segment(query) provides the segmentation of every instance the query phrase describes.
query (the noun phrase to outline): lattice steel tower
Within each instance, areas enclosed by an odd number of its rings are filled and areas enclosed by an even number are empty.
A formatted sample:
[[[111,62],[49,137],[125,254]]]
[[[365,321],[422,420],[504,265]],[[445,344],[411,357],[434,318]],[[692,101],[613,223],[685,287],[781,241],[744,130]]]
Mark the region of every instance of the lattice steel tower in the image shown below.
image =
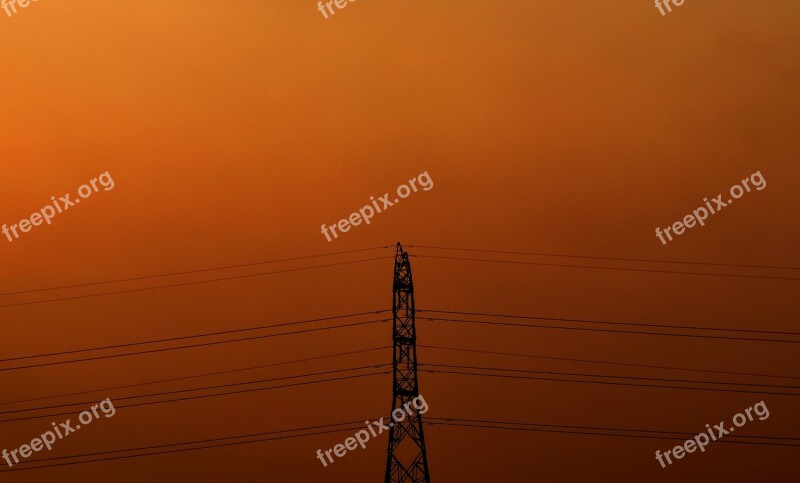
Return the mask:
[[[430,479],[424,438],[422,416],[410,402],[419,395],[417,372],[417,363],[414,296],[411,269],[408,255],[402,248],[401,244],[397,242],[393,284],[393,397],[392,408],[393,412],[399,408],[407,416],[401,421],[394,421],[390,429],[385,479],[385,483],[429,483]],[[403,407],[409,407],[414,414],[408,415]]]

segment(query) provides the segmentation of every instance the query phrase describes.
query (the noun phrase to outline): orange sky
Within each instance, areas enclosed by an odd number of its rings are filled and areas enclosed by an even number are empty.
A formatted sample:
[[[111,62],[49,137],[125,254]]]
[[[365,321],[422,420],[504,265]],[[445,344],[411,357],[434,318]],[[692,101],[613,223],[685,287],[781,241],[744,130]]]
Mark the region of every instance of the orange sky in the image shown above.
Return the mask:
[[[0,9],[1,120],[0,224],[13,224],[107,170],[116,188],[98,193],[11,243],[0,235],[0,293],[403,243],[601,256],[800,267],[799,242],[800,4],[785,0],[707,2],[692,0],[663,17],[650,1],[355,2],[325,21],[313,1],[120,2],[39,0],[9,18]],[[11,307],[3,305],[392,255],[388,249],[331,258],[52,292],[0,296],[0,359],[390,308],[392,259],[196,285]],[[418,308],[666,324],[796,331],[800,282],[470,262],[411,257]],[[679,442],[425,426],[433,482],[714,481],[797,481],[797,448],[719,444],[662,470],[652,455]],[[760,401],[761,396],[423,374],[420,384],[433,416],[698,432]],[[374,418],[390,409],[391,379],[378,377],[119,410],[34,458],[46,458]],[[380,481],[385,463],[386,436],[324,469],[313,454],[347,437],[341,433],[274,442],[5,474],[4,482]],[[11,371],[0,361],[0,403],[390,345],[390,325],[377,325],[162,353]],[[419,343],[505,352],[799,376],[795,345],[476,326],[419,320]],[[658,377],[690,377],[683,373],[420,350],[420,362]],[[653,235],[757,170],[768,187],[751,193],[664,247]],[[328,243],[319,226],[333,223],[426,170],[435,184]],[[387,351],[211,378],[208,385],[391,362]],[[743,434],[794,437],[800,430],[798,397],[769,396],[770,419],[750,423]],[[47,429],[55,417],[1,424],[0,448],[17,448]],[[798,271],[716,269],[710,271],[794,277]],[[78,397],[77,402],[140,394],[134,389]],[[518,256],[515,260],[569,263],[569,259]],[[192,381],[162,385],[163,390],[195,387]],[[651,264],[610,264],[638,268],[666,268]],[[454,254],[411,248],[411,254]]]

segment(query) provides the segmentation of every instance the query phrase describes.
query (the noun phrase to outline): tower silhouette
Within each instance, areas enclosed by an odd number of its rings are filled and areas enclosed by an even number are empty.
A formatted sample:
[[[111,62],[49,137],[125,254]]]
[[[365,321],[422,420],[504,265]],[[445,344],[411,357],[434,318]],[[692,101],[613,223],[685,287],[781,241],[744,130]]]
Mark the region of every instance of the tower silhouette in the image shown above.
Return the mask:
[[[417,363],[414,296],[411,268],[408,256],[399,242],[397,244],[394,269],[393,288],[393,390],[392,413],[403,413],[408,417],[393,419],[390,429],[385,478],[385,483],[430,483],[430,478],[423,429],[422,415],[417,410],[409,415],[404,408],[414,408],[411,402],[419,393],[417,374]]]

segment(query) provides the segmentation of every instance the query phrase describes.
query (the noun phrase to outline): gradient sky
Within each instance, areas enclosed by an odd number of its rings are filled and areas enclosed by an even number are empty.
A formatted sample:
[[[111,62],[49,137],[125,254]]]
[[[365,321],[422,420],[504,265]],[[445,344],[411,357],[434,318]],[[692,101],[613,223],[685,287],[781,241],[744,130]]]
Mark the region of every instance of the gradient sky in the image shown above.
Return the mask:
[[[102,192],[10,243],[0,236],[0,293],[173,272],[402,243],[579,255],[800,267],[800,162],[800,3],[788,0],[688,1],[663,17],[649,0],[456,2],[358,0],[325,21],[312,0],[115,2],[40,0],[9,18],[0,10],[0,77],[2,84],[0,151],[0,223],[13,224],[106,170],[116,187]],[[392,248],[360,254],[67,290],[0,296],[0,359],[391,308]],[[797,332],[800,282],[463,261],[411,257],[418,308]],[[662,470],[653,455],[680,443],[673,441],[425,426],[433,482],[717,481],[797,481],[799,449],[717,443]],[[747,424],[741,434],[799,437],[799,397],[635,388],[424,373],[419,381],[432,416],[697,432],[765,399],[771,418]],[[32,458],[44,458],[375,418],[386,413],[391,403],[391,379],[377,377],[119,410]],[[7,482],[382,482],[386,435],[324,469],[313,454],[343,441],[346,432],[249,445],[5,474]],[[418,320],[419,343],[572,358],[800,376],[796,345],[483,326]],[[17,362],[0,362],[0,403],[390,345],[391,326],[377,325],[169,352],[9,371]],[[717,376],[420,349],[420,362],[658,377],[711,379]],[[751,193],[665,246],[653,235],[757,170],[768,187]],[[331,224],[426,170],[435,184],[328,243],[319,225]],[[391,362],[389,351],[203,379],[209,385]],[[8,307],[13,304],[377,257],[381,260],[229,281]],[[796,277],[797,270],[739,269],[460,254],[480,258]],[[21,446],[68,416],[1,423],[0,449]],[[131,388],[56,401],[91,401],[140,394]],[[159,391],[195,387],[191,381],[158,386]],[[409,248],[412,255],[457,253]],[[766,379],[755,382],[796,385],[796,380]]]

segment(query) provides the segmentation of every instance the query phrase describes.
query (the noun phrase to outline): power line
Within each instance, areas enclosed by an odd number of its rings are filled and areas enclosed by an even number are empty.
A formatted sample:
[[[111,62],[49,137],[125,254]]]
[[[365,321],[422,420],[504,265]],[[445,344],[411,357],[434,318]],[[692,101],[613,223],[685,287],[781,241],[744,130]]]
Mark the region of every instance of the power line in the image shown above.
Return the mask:
[[[462,323],[529,328],[538,328],[562,330],[570,330],[598,332],[628,334],[694,338],[761,342],[790,343],[800,343],[800,340],[767,339],[755,338],[735,337],[716,335],[692,334],[661,333],[657,332],[637,331],[617,329],[607,329],[587,327],[570,327],[550,325],[532,324],[524,324],[508,322],[499,322],[458,319],[452,319],[436,317],[417,317],[418,320],[436,321]]]
[[[617,379],[624,379],[657,382],[670,382],[700,384],[715,385],[762,387],[773,389],[791,389],[800,390],[800,386],[780,385],[753,383],[725,382],[726,381],[709,381],[682,379],[659,378],[651,377],[609,375],[589,373],[576,373],[556,371],[548,371],[504,368],[477,366],[453,365],[445,364],[427,363],[420,365],[426,367],[442,367],[452,369],[460,369],[481,370],[505,372],[516,372],[553,375],[584,377],[595,377]]]
[[[800,267],[777,266],[763,265],[702,262],[667,260],[614,257],[591,256],[560,254],[537,252],[509,251],[465,248],[444,247],[440,246],[412,245],[408,245],[409,247],[431,249],[474,252],[505,254],[570,258],[636,262],[660,263],[719,266],[739,268],[758,268],[771,269],[800,270]]]
[[[603,436],[648,439],[677,440],[683,440],[687,439],[667,436],[651,435],[644,435],[620,434],[611,432],[593,431],[578,431],[554,428],[550,429],[523,427],[506,426],[485,424],[469,424],[438,421],[428,417],[426,424],[434,425],[477,428],[507,430],[536,432],[559,433],[578,435]],[[800,447],[800,444],[796,444],[762,441],[745,441],[725,439],[720,439],[716,442],[723,442],[733,444],[741,444],[788,447]]]
[[[75,461],[43,465],[33,467],[15,468],[0,471],[0,473],[31,470],[88,463],[161,455],[215,448],[248,444],[268,441],[279,440],[357,430],[365,427],[361,421],[350,422],[301,428],[223,437],[134,448],[57,457],[27,461],[18,464],[35,464],[58,460],[80,458],[118,453],[159,449],[159,451],[155,452],[131,455],[121,455],[82,461]],[[333,429],[300,434],[258,439],[246,441],[232,442],[189,448],[164,449],[174,446],[180,446],[220,442],[233,439],[240,439],[294,432],[348,425],[359,424],[355,426],[350,426],[338,429]]]
[[[222,335],[252,331],[270,329],[278,327],[291,326],[352,317],[356,317],[364,315],[375,315],[384,312],[388,312],[389,309],[323,317],[296,321],[283,322],[276,324],[251,327],[221,331],[195,334],[191,335],[141,341],[72,350],[14,357],[10,358],[0,359],[0,363],[34,358],[38,358],[55,356],[102,350],[113,349],[159,343]]]
[[[212,394],[205,394],[158,401],[152,401],[129,404],[121,406],[115,406],[116,409],[145,406],[175,402],[180,402],[215,397],[225,396],[277,389],[315,384],[325,382],[329,382],[347,380],[373,376],[390,374],[390,371],[377,372],[336,377],[312,381],[305,381],[268,387],[243,389]],[[69,412],[53,413],[0,420],[0,423],[13,422],[74,414],[76,411],[67,411]],[[96,401],[91,402],[82,404],[90,404],[96,403]],[[296,377],[309,377],[307,376],[293,376]],[[118,400],[127,399],[125,398],[119,398]],[[201,388],[196,390],[205,390]]]
[[[535,262],[485,259],[475,258],[429,255],[415,255],[410,256],[421,258],[487,262],[499,263],[529,265],[546,266],[589,269],[654,273],[692,275],[740,278],[763,279],[795,281],[800,281],[800,278],[757,275],[729,274],[702,272],[693,272],[651,269],[624,268],[618,267],[605,267],[586,265],[581,265]]]
[[[33,460],[29,460],[25,462],[31,464],[49,461],[94,456],[124,452],[130,452],[169,447],[227,440],[234,439],[240,439],[275,434],[287,433],[342,426],[361,423],[361,421],[350,421],[346,422],[321,425],[290,429],[246,434],[213,438],[202,440],[188,441],[141,447],[113,450],[109,450],[78,455],[70,455],[55,457]]]
[[[637,384],[632,383],[609,381],[578,380],[572,379],[554,378],[535,376],[523,376],[504,374],[494,374],[476,373],[457,371],[449,371],[438,369],[420,369],[421,371],[431,373],[462,375],[502,378],[532,380],[537,380],[563,382],[606,385],[616,385],[632,387],[638,387],[689,390],[693,390],[715,392],[722,392],[756,394],[763,394],[789,396],[800,396],[800,393],[792,393],[757,391],[734,389],[710,388],[663,385]]]
[[[269,441],[280,440],[358,430],[364,428],[363,424],[362,420],[266,432],[255,433],[165,444],[63,456],[27,461],[17,465],[39,465],[18,468],[4,469],[0,473],[22,471],[107,461],[113,461],[150,456],[154,456],[257,443]],[[638,431],[625,428],[585,427],[593,432],[575,430],[576,426],[543,425],[528,423],[428,417],[426,421],[432,425],[472,428],[572,434],[596,436],[680,440],[686,438],[670,437],[665,435],[681,433],[640,430],[644,432],[657,433],[646,435],[619,434],[614,432]],[[741,440],[732,438],[762,438],[758,436],[730,436],[717,442],[725,443],[791,447],[798,445],[771,441]],[[90,458],[97,456],[102,457],[80,461],[66,461],[58,463],[42,464],[56,461],[83,458]],[[157,450],[152,452],[137,454],[120,454],[133,452]],[[179,446],[201,445],[205,446],[179,448]],[[248,439],[244,441],[230,441],[237,439]],[[288,434],[302,431],[302,434]],[[776,437],[771,439],[785,439]]]
[[[106,284],[133,281],[155,278],[190,274],[238,268],[242,268],[261,265],[315,258],[368,251],[389,248],[390,246],[373,247],[344,251],[272,260],[246,263],[183,271],[133,277],[74,284],[34,289],[30,289],[0,293],[0,296],[6,296],[47,291],[71,288],[75,288]]]
[[[653,433],[657,434],[681,436],[682,438],[695,436],[698,433],[657,430],[626,428],[620,428],[600,426],[560,425],[537,423],[514,421],[502,421],[477,419],[447,418],[428,417],[426,420],[432,420],[475,423],[498,424],[517,426],[530,426],[549,427],[573,429],[581,429],[610,431],[640,433]],[[785,441],[800,442],[800,438],[794,437],[767,436],[755,435],[744,435],[738,434],[727,436],[730,438],[765,440],[780,440]]]
[[[64,297],[34,301],[0,305],[0,308],[5,308],[30,305],[53,302],[79,299],[137,292],[202,284],[215,282],[235,280],[276,274],[330,267],[381,260],[394,257],[377,257],[372,258],[312,266],[249,274],[216,278],[190,282],[185,282],[122,290],[75,296]]]
[[[187,380],[246,371],[264,368],[332,358],[355,354],[365,353],[392,348],[390,346],[372,348],[343,352],[339,353],[305,358],[259,365],[242,368],[186,376],[134,384],[107,387],[69,393],[4,402],[0,403],[0,406],[60,398],[70,396],[96,393],[98,392],[131,388],[157,384]]]
[[[634,323],[615,321],[602,321],[587,319],[581,319],[550,317],[534,316],[514,314],[498,314],[475,312],[447,311],[430,309],[429,310],[417,309],[417,312],[426,312],[447,314],[507,318],[537,320],[547,320],[569,322],[598,324],[613,325],[622,325],[638,327],[647,327],[673,329],[682,329],[699,330],[741,332],[760,333],[774,335],[789,335],[800,336],[800,332],[780,331],[753,329],[723,328],[703,326],[674,325],[645,323]]]
[[[440,350],[458,351],[461,352],[509,356],[563,361],[600,364],[645,368],[663,369],[685,371],[711,373],[744,376],[768,377],[800,380],[800,376],[788,376],[757,373],[741,372],[691,368],[668,366],[626,363],[586,359],[568,358],[516,353],[494,351],[478,350],[431,345],[417,344],[418,347]]]
[[[369,365],[350,368],[300,374],[298,375],[286,376],[248,381],[237,383],[231,383],[177,390],[130,396],[116,397],[114,401],[120,401],[170,395],[175,394],[233,387],[306,377],[332,374],[345,372],[384,367],[390,364],[385,363],[381,364]],[[84,401],[80,402],[60,404],[56,405],[35,407],[31,408],[0,411],[0,415],[43,410],[52,409],[64,408],[72,406],[85,406],[93,403],[95,401]]]
[[[113,358],[171,351],[225,344],[229,343],[249,341],[268,338],[330,330],[361,326],[377,323],[387,322],[392,319],[379,319],[327,327],[299,330],[295,331],[239,338],[221,341],[216,341],[184,345],[180,346],[145,350],[120,354],[116,354],[90,357],[61,361],[49,362],[4,368],[0,368],[0,372],[64,364],[108,359]]]

